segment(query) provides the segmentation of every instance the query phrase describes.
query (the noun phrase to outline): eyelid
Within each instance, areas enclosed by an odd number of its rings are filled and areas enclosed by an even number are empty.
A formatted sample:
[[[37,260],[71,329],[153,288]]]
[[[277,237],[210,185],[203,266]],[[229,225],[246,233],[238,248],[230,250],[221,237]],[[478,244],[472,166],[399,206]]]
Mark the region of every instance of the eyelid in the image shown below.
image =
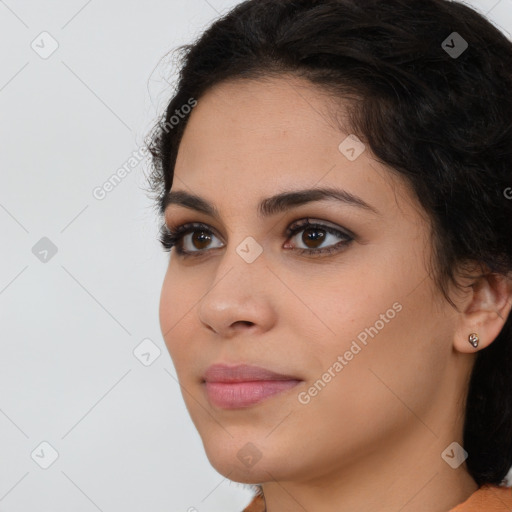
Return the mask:
[[[295,228],[306,228],[309,226],[317,226],[322,229],[329,228],[338,232],[340,232],[350,238],[355,239],[357,238],[357,235],[347,228],[343,227],[331,222],[311,217],[306,217],[293,222],[289,225],[285,232],[285,235],[290,236],[289,233],[292,233]]]
[[[219,231],[209,223],[201,221],[169,222],[167,220],[163,223],[162,228],[170,232],[182,232],[189,228],[199,229],[203,229],[211,232],[221,239],[223,238]]]
[[[335,230],[339,231],[355,239],[359,237],[349,229],[332,222],[314,217],[304,217],[294,221],[286,227],[283,233],[283,236],[290,236],[290,232],[297,227],[302,227],[310,225],[322,225],[319,227],[330,227]],[[164,222],[161,228],[173,233],[183,233],[189,228],[200,230],[201,229],[212,232],[218,238],[223,239],[218,230],[205,222],[197,221],[192,221],[188,222]]]
[[[287,241],[309,227],[317,228],[326,231],[332,235],[341,239],[338,243],[319,248],[301,248],[293,247],[290,249],[287,246],[286,250],[292,250],[298,254],[305,254],[309,257],[320,256],[326,254],[342,252],[341,251],[359,238],[350,230],[324,220],[308,218],[301,218],[288,225],[283,236],[285,236]],[[181,246],[185,237],[196,231],[205,231],[210,233],[221,240],[223,244],[222,237],[218,235],[216,229],[203,222],[187,222],[176,226],[165,224],[161,226],[161,232],[160,241],[165,250],[170,251],[174,246],[176,252],[183,257],[198,257],[207,254],[213,250],[218,249],[223,247],[213,247],[209,249],[199,250],[191,250],[183,249]]]
[[[201,222],[186,222],[175,225],[173,224],[169,225],[165,224],[162,227],[163,231],[168,234],[175,237],[180,237],[180,241],[185,236],[190,233],[195,231],[199,231],[203,230],[212,233],[216,237],[222,240],[222,236],[218,234],[217,230],[208,224]]]

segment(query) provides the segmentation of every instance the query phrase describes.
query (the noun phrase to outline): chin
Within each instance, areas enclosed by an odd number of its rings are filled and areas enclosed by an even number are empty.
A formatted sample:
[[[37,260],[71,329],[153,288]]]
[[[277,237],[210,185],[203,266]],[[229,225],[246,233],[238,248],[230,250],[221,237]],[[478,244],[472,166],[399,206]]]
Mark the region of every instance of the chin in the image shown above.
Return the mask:
[[[222,475],[233,481],[246,484],[255,484],[275,480],[284,480],[301,475],[305,461],[300,456],[295,462],[301,466],[294,469],[294,461],[286,451],[286,443],[279,440],[278,435],[274,439],[266,438],[266,432],[259,436],[254,434],[237,436],[233,429],[229,429],[233,436],[228,439],[224,436],[221,440],[215,436],[203,440],[204,449],[208,459],[213,468]]]
[[[273,447],[267,440],[264,448],[264,435],[261,436],[261,442],[258,436],[253,435],[239,435],[228,427],[229,432],[234,436],[232,437],[227,434],[221,439],[215,435],[208,438],[203,438],[203,444],[207,458],[214,469],[231,480],[243,483],[255,483],[269,479],[269,473],[273,474],[274,465],[272,461],[273,457],[269,457],[268,453],[275,454]]]

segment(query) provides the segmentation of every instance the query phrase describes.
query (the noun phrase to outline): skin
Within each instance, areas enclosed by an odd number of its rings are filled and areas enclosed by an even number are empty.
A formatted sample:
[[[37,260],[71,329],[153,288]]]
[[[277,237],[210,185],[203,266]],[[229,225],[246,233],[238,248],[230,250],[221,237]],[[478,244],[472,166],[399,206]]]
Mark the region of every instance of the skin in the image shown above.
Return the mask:
[[[369,147],[352,162],[337,147],[349,135],[331,122],[333,106],[321,91],[302,79],[284,76],[263,81],[225,82],[207,91],[191,114],[179,151],[172,190],[192,192],[216,205],[222,220],[171,203],[165,211],[166,225],[175,227],[187,222],[203,222],[212,229],[211,240],[202,245],[187,238],[183,248],[203,252],[202,256],[182,258],[172,250],[162,289],[159,312],[161,329],[179,379],[187,409],[201,437],[209,460],[216,470],[233,481],[262,484],[268,512],[324,511],[445,512],[469,497],[478,487],[463,464],[453,470],[440,455],[454,441],[461,445],[466,387],[476,352],[488,346],[499,333],[510,310],[512,290],[509,280],[482,276],[464,282],[466,291],[451,290],[458,312],[446,302],[428,270],[432,252],[429,220],[412,192],[398,175],[374,160]],[[205,393],[201,378],[208,365],[221,362],[254,364],[304,380],[295,388],[243,409],[227,410],[212,406]],[[371,205],[378,213],[330,199],[297,206],[265,219],[257,215],[258,201],[283,191],[325,186],[345,189]],[[371,326],[397,302],[402,307],[354,357],[306,405],[298,400],[349,348],[360,332]],[[338,252],[316,256],[298,254],[297,250],[333,246],[344,239],[330,234],[320,245],[307,240],[307,228],[289,238],[284,233],[292,221],[308,218],[355,234],[357,238]],[[248,264],[235,250],[250,235],[264,250],[254,262]],[[259,460],[249,468],[236,456],[248,442],[258,449]],[[466,339],[474,331],[481,337],[477,350]]]

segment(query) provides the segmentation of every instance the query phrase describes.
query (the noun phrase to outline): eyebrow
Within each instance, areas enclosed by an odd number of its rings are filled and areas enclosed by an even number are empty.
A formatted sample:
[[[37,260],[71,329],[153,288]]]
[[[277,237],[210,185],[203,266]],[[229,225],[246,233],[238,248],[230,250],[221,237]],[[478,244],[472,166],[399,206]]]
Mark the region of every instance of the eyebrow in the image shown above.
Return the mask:
[[[378,210],[364,201],[363,199],[343,189],[331,188],[316,188],[310,189],[287,191],[264,199],[259,203],[258,210],[259,217],[268,217],[285,211],[293,207],[317,201],[334,200],[378,214],[380,214]],[[203,213],[220,221],[221,217],[217,208],[212,204],[203,198],[185,191],[177,190],[179,191],[169,191],[165,196],[161,205],[161,212],[164,213],[168,206],[174,204]]]

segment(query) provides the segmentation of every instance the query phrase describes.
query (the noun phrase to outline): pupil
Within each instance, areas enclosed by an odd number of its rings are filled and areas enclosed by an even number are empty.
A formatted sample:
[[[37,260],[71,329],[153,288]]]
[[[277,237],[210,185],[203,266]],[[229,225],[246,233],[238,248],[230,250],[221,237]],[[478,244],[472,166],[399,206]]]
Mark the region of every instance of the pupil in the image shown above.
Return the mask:
[[[202,231],[200,232],[195,232],[197,233],[201,233],[198,235],[193,237],[194,245],[196,245],[195,242],[199,242],[200,247],[195,247],[199,249],[204,248],[203,245],[207,244],[210,240],[210,236],[204,233],[206,232]]]
[[[317,245],[321,245],[321,243],[325,237],[325,233],[317,228],[307,228],[304,232],[303,241],[307,246],[309,241],[309,243],[313,241],[313,247],[314,249]],[[305,235],[306,239],[304,239]]]

